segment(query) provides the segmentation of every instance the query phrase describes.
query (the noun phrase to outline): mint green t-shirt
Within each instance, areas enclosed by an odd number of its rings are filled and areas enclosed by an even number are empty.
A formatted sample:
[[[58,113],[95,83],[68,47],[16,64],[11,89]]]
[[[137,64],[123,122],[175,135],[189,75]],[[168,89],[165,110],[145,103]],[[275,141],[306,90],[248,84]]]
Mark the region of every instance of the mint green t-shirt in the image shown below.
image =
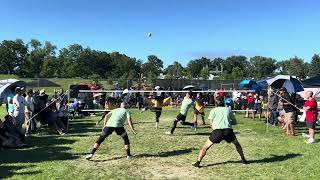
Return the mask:
[[[185,116],[187,116],[187,115],[189,109],[193,104],[193,100],[189,98],[187,98],[185,97],[182,102],[181,108],[180,109],[180,113]]]
[[[106,125],[108,127],[124,127],[124,124],[127,119],[130,118],[130,114],[129,111],[124,108],[117,108],[111,111],[111,116],[107,122]]]
[[[211,110],[208,119],[210,120],[212,127],[213,130],[218,129],[226,129],[231,128],[233,127],[231,126],[236,124],[236,120],[234,115],[232,111],[227,107],[216,107]]]

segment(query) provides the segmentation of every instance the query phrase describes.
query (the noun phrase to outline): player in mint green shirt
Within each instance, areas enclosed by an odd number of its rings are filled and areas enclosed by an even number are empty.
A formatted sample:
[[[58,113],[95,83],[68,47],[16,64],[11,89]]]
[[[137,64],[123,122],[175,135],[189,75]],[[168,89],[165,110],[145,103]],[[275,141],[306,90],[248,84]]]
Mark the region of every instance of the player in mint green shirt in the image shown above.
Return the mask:
[[[128,136],[126,131],[124,128],[124,123],[127,121],[134,134],[136,134],[133,125],[130,113],[129,112],[126,108],[126,104],[123,102],[119,108],[113,110],[106,115],[107,121],[101,135],[94,145],[92,150],[90,154],[86,155],[85,159],[91,159],[96,151],[104,140],[115,131],[118,135],[122,137],[124,141],[126,152],[127,150],[127,159],[129,159],[132,157],[130,153],[130,144]]]
[[[224,140],[235,145],[236,149],[240,156],[243,164],[247,164],[249,162],[245,159],[244,154],[242,148],[235,135],[231,126],[236,124],[236,119],[232,111],[227,107],[225,107],[224,99],[221,95],[216,98],[216,103],[217,107],[212,109],[210,113],[208,118],[213,130],[209,138],[200,151],[199,154],[197,161],[193,166],[196,167],[200,167],[200,163],[201,161],[204,157],[208,149],[214,144],[218,144],[222,141]]]
[[[182,104],[180,108],[180,112],[174,121],[173,126],[171,129],[172,130],[164,133],[170,135],[174,133],[174,131],[177,126],[177,124],[179,121],[183,121],[180,123],[183,125],[188,125],[193,126],[194,124],[189,122],[185,122],[187,114],[189,109],[194,106],[194,101],[192,96],[192,92],[190,90],[185,96],[182,102]]]

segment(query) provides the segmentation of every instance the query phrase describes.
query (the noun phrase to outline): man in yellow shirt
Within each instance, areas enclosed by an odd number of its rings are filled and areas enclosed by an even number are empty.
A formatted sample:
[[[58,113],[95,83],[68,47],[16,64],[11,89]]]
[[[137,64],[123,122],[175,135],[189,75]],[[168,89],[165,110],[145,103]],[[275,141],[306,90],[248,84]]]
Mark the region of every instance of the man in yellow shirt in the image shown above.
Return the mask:
[[[194,128],[196,132],[197,128],[197,124],[198,126],[197,119],[199,115],[200,115],[200,116],[202,120],[203,125],[205,125],[206,124],[204,118],[205,115],[204,110],[204,101],[202,97],[202,94],[199,92],[196,97],[195,101],[194,114]]]

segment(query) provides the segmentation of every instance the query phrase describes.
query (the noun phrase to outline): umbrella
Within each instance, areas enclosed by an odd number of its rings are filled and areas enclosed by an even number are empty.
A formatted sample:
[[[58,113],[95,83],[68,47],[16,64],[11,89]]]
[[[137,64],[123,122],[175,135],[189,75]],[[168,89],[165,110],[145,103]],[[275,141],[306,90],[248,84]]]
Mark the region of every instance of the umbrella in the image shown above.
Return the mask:
[[[257,81],[257,84],[263,89],[268,89],[269,85],[268,86],[267,80],[271,79],[272,78],[267,78],[265,79],[264,79]]]
[[[195,88],[196,87],[192,85],[188,85],[184,87],[183,90],[191,90]]]
[[[288,90],[287,91],[291,93],[304,91],[304,89],[301,83],[298,79],[291,77],[293,76],[283,75],[279,75],[275,77],[267,80],[267,83],[272,87],[278,89],[284,87]]]
[[[239,85],[241,86],[239,87],[245,88],[249,88],[250,89],[255,86],[257,86],[257,82],[253,80],[245,80],[241,81]]]

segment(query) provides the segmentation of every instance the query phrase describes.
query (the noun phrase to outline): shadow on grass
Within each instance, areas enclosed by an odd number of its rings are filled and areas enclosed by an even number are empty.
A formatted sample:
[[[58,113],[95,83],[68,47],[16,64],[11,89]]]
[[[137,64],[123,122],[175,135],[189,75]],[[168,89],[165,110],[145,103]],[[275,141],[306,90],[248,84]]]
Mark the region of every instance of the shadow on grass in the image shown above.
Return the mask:
[[[100,160],[91,160],[89,161],[98,162],[103,162],[115,160],[122,159],[126,158],[126,156],[120,156],[118,157],[114,157],[106,159]]]
[[[194,150],[193,148],[187,148],[189,149],[177,150],[165,152],[161,152],[157,154],[138,154],[133,156],[133,158],[137,158],[152,157],[168,157],[177,156],[190,153],[191,153],[193,149]],[[119,157],[114,157],[102,160],[92,160],[90,161],[98,162],[102,162],[114,160],[122,159],[126,157],[127,156],[121,156]]]
[[[191,153],[194,148],[187,148],[189,149],[176,150],[164,152],[161,152],[157,154],[140,154],[133,156],[136,157],[167,157],[178,156],[186,154]]]
[[[254,160],[249,160],[247,161],[251,164],[255,163],[260,164],[271,163],[284,161],[295,158],[303,155],[301,154],[287,154],[285,155],[270,155],[273,157],[267,157],[262,159]],[[233,163],[241,163],[241,161],[225,161],[227,162],[223,162],[211,164],[209,164],[202,167],[207,167],[221,165]]]
[[[197,132],[193,133],[185,134],[187,136],[210,136],[211,134],[211,132]],[[241,134],[238,132],[234,132],[234,134]]]
[[[34,167],[34,165],[22,166],[13,166],[1,165],[0,168],[0,179],[8,178],[12,177],[16,175],[32,175],[30,176],[37,174],[42,173],[42,171],[34,171],[22,172],[20,173],[14,172],[22,169],[28,169],[26,168]]]
[[[77,157],[71,154],[66,152],[72,148],[60,145],[67,144],[71,144],[75,142],[75,140],[69,140],[65,139],[57,138],[59,136],[45,136],[43,137],[32,137],[27,140],[28,147],[24,149],[9,149],[3,150],[0,154],[0,163],[35,163],[47,161],[64,160],[76,159]]]

